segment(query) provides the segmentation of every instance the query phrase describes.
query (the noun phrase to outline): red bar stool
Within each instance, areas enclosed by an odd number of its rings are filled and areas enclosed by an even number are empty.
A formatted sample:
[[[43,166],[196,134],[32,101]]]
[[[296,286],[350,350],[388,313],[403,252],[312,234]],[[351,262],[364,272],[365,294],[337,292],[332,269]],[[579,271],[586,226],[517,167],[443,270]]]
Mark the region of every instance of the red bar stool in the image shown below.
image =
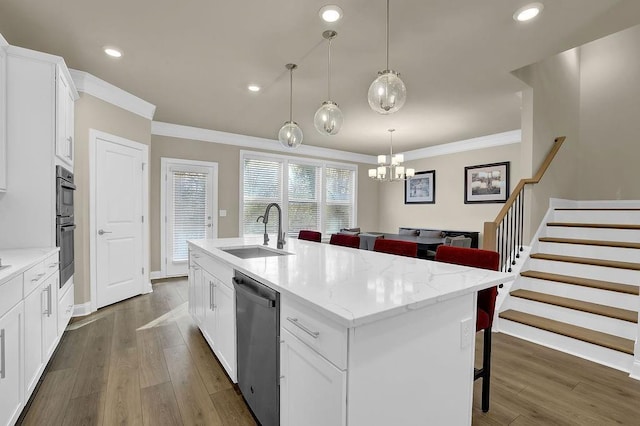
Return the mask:
[[[359,236],[355,236],[343,234],[332,234],[330,238],[330,244],[354,248],[359,248],[360,240]]]
[[[404,256],[413,257],[417,257],[417,244],[416,242],[387,239],[383,238],[379,238],[375,240],[373,250],[379,252]]]
[[[491,351],[491,330],[495,307],[495,303],[497,295],[497,287],[490,288],[478,291],[477,302],[476,332],[483,331],[483,360],[481,369],[475,369],[474,374],[474,381],[482,377],[482,411],[486,413],[489,409],[490,383]],[[438,246],[435,257],[436,261],[499,271],[500,255],[495,251],[449,246]]]
[[[306,230],[300,230],[299,233],[298,238],[299,240],[303,240],[317,242],[321,242],[321,233],[316,231]]]

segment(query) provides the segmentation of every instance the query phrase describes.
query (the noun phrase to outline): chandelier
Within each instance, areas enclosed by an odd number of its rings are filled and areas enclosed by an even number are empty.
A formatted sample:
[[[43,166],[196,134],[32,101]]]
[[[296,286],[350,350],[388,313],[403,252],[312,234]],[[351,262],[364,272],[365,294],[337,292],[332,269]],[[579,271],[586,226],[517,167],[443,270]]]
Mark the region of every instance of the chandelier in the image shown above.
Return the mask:
[[[368,176],[376,180],[389,182],[396,181],[402,181],[408,178],[415,176],[415,169],[411,168],[406,169],[402,164],[404,160],[403,154],[393,154],[392,140],[392,136],[395,129],[388,129],[390,136],[390,154],[387,162],[387,155],[378,155],[377,160],[378,164],[378,168],[372,168],[368,170]]]
[[[303,138],[303,133],[298,125],[292,118],[292,107],[293,85],[293,70],[297,68],[296,64],[289,63],[284,66],[290,71],[290,99],[289,108],[290,112],[289,121],[286,121],[279,131],[278,138],[281,144],[285,148],[296,148],[301,145]]]

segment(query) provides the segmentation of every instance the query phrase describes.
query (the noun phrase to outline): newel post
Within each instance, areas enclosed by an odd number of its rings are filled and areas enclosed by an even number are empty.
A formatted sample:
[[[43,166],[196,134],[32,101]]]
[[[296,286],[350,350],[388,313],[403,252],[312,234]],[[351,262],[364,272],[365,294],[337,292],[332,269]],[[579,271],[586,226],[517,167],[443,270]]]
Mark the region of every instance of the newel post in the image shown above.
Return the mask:
[[[494,222],[484,222],[483,239],[483,243],[482,248],[486,250],[497,251],[497,224]]]

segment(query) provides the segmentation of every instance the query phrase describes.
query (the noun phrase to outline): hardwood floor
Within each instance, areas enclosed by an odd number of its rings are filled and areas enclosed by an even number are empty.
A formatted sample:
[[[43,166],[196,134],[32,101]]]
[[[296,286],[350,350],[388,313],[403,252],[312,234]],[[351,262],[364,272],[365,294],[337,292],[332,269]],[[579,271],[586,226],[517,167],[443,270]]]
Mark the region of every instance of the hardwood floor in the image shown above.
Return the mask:
[[[69,326],[36,391],[18,423],[29,425],[256,425],[255,421],[243,400],[226,375],[188,315],[186,279],[156,281],[153,293],[136,297],[102,309],[90,316],[74,319]],[[494,334],[493,347],[491,410],[486,414],[480,411],[480,380],[474,386],[473,425],[577,425],[640,424],[640,382],[631,379],[624,373],[502,334]],[[482,338],[477,340],[477,354],[481,353]]]

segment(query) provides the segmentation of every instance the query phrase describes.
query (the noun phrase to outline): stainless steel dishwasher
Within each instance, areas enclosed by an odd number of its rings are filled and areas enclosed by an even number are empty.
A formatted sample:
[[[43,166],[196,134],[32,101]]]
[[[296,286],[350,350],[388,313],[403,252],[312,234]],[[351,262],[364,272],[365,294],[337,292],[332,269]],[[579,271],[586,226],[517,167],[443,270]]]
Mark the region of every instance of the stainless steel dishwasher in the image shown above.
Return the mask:
[[[255,280],[235,270],[235,276],[233,280],[236,294],[237,350],[237,375],[239,387],[247,403],[262,426],[279,425],[279,397],[280,343],[280,294]]]

